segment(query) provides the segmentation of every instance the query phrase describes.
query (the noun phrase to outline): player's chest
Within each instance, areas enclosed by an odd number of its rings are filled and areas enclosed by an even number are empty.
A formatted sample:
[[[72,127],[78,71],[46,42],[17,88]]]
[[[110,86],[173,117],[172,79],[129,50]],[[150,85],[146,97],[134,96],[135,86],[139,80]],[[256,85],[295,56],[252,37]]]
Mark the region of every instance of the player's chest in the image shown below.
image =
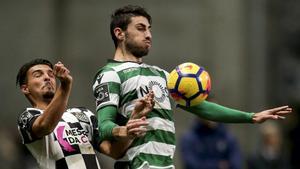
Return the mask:
[[[78,120],[79,119],[75,116],[71,114],[64,114],[61,121],[58,124],[54,130],[54,140],[56,140],[60,143],[66,143],[72,145],[79,144],[87,144],[92,137],[92,130],[90,125],[88,121],[84,121]]]

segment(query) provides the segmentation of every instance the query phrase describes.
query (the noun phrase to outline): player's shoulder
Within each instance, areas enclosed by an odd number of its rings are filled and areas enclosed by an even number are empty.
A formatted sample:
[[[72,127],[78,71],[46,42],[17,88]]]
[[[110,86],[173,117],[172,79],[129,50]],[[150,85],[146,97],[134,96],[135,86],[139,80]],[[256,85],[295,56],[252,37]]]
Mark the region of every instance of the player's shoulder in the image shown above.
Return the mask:
[[[17,121],[19,125],[24,125],[26,124],[33,119],[41,114],[42,114],[43,111],[39,109],[35,108],[26,108],[22,110],[21,113],[19,113]]]
[[[95,114],[92,112],[92,111],[85,107],[71,107],[73,108],[69,108],[68,107],[67,112],[78,112],[83,113],[89,115]]]
[[[166,76],[168,76],[169,72],[167,72],[167,71],[160,67],[155,65],[151,65],[145,64],[146,66],[147,67],[151,69],[156,71],[161,72]]]
[[[19,118],[26,116],[33,116],[42,114],[43,111],[41,109],[33,108],[26,108],[22,110],[20,114],[19,112]]]
[[[94,81],[99,81],[99,78],[102,78],[104,74],[115,74],[117,75],[116,71],[114,67],[115,67],[115,65],[110,63],[108,63],[99,69],[98,70],[95,75],[94,77]]]
[[[78,119],[84,121],[90,121],[87,119],[89,119],[93,116],[95,116],[93,112],[87,108],[85,107],[72,107],[74,108],[70,108],[66,110],[67,113],[71,113],[72,114]]]

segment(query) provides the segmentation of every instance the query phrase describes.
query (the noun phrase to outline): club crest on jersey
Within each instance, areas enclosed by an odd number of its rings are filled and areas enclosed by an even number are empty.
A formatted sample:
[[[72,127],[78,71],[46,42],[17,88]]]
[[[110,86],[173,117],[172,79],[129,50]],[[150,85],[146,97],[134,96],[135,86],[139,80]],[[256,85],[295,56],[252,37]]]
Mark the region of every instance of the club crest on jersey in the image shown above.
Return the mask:
[[[27,125],[27,124],[33,117],[34,116],[30,113],[26,111],[27,112],[22,113],[19,119],[19,125],[20,123],[23,128]]]
[[[78,120],[84,122],[89,123],[89,119],[88,118],[84,113],[80,112],[71,112]]]
[[[110,100],[109,95],[108,89],[108,85],[107,83],[103,83],[96,87],[95,91],[96,103],[97,106],[101,104],[102,103],[106,102]]]

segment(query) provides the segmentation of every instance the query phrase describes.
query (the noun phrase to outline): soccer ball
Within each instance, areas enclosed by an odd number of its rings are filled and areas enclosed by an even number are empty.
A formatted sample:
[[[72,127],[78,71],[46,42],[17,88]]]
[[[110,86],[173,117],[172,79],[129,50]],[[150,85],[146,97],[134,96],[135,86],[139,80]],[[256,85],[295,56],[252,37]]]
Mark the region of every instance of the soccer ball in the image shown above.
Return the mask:
[[[180,105],[188,107],[196,105],[200,103],[207,98],[208,95],[211,89],[211,82],[210,77],[208,73],[204,68],[197,65],[193,63],[188,62],[179,65],[169,74],[167,82],[167,86],[170,93],[173,99]]]

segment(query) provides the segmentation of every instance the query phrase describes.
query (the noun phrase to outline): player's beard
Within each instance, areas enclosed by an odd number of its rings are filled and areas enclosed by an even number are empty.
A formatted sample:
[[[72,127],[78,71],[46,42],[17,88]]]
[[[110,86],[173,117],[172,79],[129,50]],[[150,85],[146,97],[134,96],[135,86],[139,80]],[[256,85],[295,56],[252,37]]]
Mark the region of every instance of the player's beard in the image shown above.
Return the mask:
[[[125,45],[126,51],[130,52],[133,55],[138,58],[142,58],[142,57],[147,55],[149,51],[149,49],[140,45],[136,42],[131,39],[128,34],[126,34]]]
[[[43,98],[47,100],[48,100],[51,99],[49,100],[53,99],[54,95],[54,92],[52,91],[47,91],[47,92],[43,94]]]

